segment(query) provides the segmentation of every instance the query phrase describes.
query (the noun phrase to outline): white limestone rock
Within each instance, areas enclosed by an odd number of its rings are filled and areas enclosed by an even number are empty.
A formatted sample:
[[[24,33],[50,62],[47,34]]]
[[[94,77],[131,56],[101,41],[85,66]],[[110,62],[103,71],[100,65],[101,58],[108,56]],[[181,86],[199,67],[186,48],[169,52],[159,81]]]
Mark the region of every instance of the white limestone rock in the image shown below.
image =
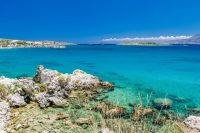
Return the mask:
[[[32,78],[20,78],[19,80],[18,78],[19,85],[22,85],[23,87],[24,88],[32,90],[34,90],[34,86],[35,84]]]
[[[38,83],[44,84],[52,82],[53,79],[59,75],[59,72],[55,70],[46,69],[42,66],[38,66],[36,74],[34,78],[32,79],[36,82],[40,82]]]
[[[184,120],[184,122],[185,124],[190,127],[194,129],[195,129],[199,130],[200,133],[200,117],[200,116],[190,116],[188,117]]]
[[[40,93],[36,95],[35,94],[36,99],[39,104],[40,107],[43,108],[50,106],[50,102],[48,100],[48,94],[45,92],[41,92],[43,93]]]
[[[24,97],[23,96],[19,96],[21,95],[17,93],[13,94],[10,94],[7,98],[8,101],[11,107],[18,107],[25,106],[27,104],[24,100]]]
[[[4,85],[6,88],[10,89],[14,89],[16,84],[20,83],[19,82],[17,79],[13,79],[7,78],[3,76],[1,76],[0,79],[0,84]]]
[[[85,72],[81,70],[76,70],[72,72],[74,73],[72,74],[70,74],[69,77],[68,87],[71,89],[88,89],[98,87],[98,86],[100,82],[100,80],[96,77],[92,75],[88,74]]]
[[[68,102],[64,99],[60,97],[49,97],[48,100],[50,102],[56,107],[64,107],[68,106]]]

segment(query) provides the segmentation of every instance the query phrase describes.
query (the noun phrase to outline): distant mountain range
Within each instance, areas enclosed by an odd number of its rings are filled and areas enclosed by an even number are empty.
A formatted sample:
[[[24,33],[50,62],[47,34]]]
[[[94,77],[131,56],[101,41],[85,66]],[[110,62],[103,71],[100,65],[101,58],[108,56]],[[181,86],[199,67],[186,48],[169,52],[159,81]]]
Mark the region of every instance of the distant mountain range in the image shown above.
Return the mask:
[[[186,39],[175,40],[170,42],[168,43],[181,44],[200,44],[200,34],[196,34],[198,35],[195,35],[187,39]]]
[[[164,44],[200,44],[200,34],[196,34],[198,35],[190,36],[168,36],[152,37],[136,37],[132,38],[126,37],[128,38],[110,38],[104,39],[103,38],[102,43],[107,44],[111,43],[116,44],[130,44],[128,45],[137,44],[149,43]]]

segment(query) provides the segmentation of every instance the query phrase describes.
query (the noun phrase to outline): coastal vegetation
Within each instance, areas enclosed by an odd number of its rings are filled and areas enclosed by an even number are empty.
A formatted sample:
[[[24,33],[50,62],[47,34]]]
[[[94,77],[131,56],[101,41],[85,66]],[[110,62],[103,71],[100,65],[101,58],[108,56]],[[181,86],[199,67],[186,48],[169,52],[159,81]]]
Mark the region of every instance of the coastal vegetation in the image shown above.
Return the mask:
[[[0,109],[5,111],[5,114],[0,117],[0,122],[4,121],[4,125],[0,131],[5,132],[20,133],[18,132],[32,133],[45,132],[68,133],[148,133],[150,132],[155,133],[181,133],[192,132],[197,133],[199,129],[199,125],[200,121],[198,116],[188,117],[186,120],[185,117],[178,114],[170,109],[173,103],[173,101],[167,98],[160,98],[154,99],[151,104],[151,99],[147,98],[145,102],[146,104],[143,103],[142,97],[138,96],[138,103],[133,103],[128,106],[120,106],[106,100],[105,95],[114,89],[114,84],[105,81],[101,81],[99,78],[80,70],[76,70],[71,74],[63,74],[54,70],[46,69],[42,66],[39,66],[37,70],[36,75],[32,78],[27,78],[11,79],[3,77],[0,78],[0,91],[1,96]],[[13,91],[6,91],[8,90],[15,90]]]

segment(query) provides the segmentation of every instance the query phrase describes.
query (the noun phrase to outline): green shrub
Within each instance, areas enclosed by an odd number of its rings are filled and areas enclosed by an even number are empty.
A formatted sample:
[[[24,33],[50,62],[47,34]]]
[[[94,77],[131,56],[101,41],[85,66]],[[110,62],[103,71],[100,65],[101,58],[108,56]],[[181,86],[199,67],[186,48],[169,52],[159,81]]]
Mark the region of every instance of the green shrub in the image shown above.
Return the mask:
[[[22,88],[23,86],[24,85],[16,84],[14,88],[13,89],[9,89],[9,93],[14,94],[17,90]]]
[[[76,80],[75,83],[78,84],[82,81],[79,80]]]
[[[59,84],[63,89],[67,84],[67,79],[66,79],[63,77],[59,77],[58,80]]]
[[[47,85],[43,84],[39,84],[39,90],[40,92],[44,92],[47,91]]]

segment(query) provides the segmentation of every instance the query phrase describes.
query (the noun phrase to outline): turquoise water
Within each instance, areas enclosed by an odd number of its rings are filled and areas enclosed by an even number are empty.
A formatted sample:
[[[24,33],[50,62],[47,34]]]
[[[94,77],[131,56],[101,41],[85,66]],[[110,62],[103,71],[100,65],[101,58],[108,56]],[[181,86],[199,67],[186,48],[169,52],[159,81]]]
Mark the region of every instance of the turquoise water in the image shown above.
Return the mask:
[[[116,103],[124,105],[137,101],[139,96],[143,98],[145,102],[156,97],[170,97],[174,102],[173,110],[184,110],[185,106],[194,107],[200,107],[200,46],[177,46],[149,47],[127,46],[103,45],[105,46],[97,45],[92,46],[90,45],[79,45],[77,46],[70,46],[64,49],[50,49],[46,48],[32,49],[0,49],[0,75],[10,77],[33,76],[35,72],[36,67],[41,64],[48,68],[67,73],[71,73],[75,69],[80,69],[100,77],[101,79],[110,81],[116,84],[115,90],[108,93],[109,97],[108,99]]]

